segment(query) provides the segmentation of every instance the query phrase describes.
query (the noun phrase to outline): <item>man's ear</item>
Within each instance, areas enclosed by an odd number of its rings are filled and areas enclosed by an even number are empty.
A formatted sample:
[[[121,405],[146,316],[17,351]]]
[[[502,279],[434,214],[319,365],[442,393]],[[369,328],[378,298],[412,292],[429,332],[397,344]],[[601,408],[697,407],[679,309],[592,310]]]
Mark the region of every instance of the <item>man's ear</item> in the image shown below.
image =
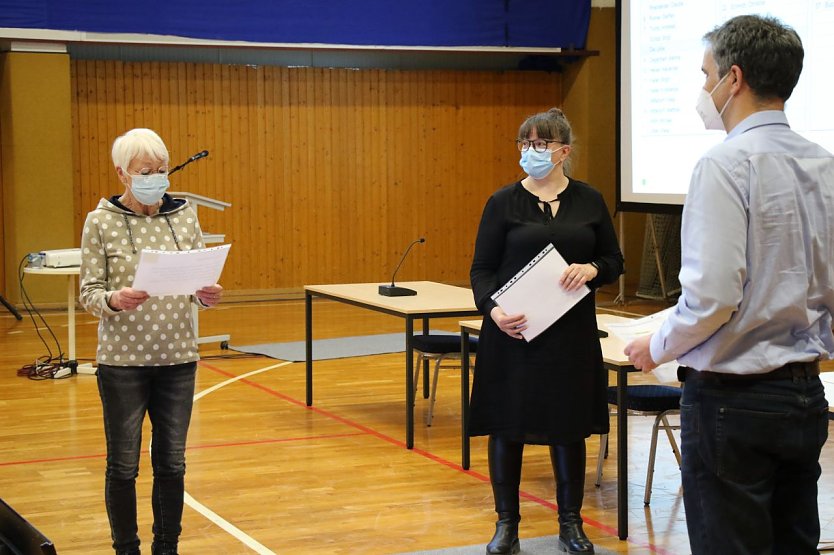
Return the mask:
[[[738,93],[741,87],[744,82],[744,77],[743,70],[737,65],[732,65],[729,71],[731,75],[727,78],[731,79],[731,92]]]

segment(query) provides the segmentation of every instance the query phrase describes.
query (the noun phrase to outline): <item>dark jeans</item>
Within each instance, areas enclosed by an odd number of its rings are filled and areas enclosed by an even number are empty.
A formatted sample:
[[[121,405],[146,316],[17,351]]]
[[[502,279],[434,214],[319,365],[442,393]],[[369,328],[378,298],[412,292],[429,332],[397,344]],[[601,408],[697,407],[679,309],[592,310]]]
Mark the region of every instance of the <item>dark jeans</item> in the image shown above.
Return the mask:
[[[687,525],[693,555],[783,554],[787,555],[816,554],[820,531],[817,497],[817,482],[820,475],[819,455],[828,435],[827,404],[819,377],[733,383],[718,379],[691,379],[687,377],[681,402],[682,476]]]
[[[115,553],[139,553],[139,536],[138,538],[135,482],[137,477],[142,439],[142,424],[147,411],[152,425],[151,459],[153,470],[152,504],[154,519],[153,529],[154,541],[152,548],[154,553],[175,553],[180,532],[183,506],[186,438],[191,416],[195,384],[196,362],[162,367],[117,367],[100,364],[97,371],[98,386],[102,402],[107,449],[107,463],[105,485],[105,499]]]

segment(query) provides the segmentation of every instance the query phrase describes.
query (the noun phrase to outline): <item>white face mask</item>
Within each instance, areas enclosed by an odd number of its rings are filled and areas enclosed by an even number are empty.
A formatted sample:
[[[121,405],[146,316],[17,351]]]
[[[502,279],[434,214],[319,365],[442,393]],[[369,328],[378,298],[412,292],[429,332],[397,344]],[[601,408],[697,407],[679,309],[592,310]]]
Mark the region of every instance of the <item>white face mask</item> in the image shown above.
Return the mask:
[[[131,179],[131,193],[136,200],[144,205],[149,206],[153,205],[160,201],[169,187],[169,182],[167,174],[154,173],[149,175],[132,175],[128,174]]]
[[[732,99],[732,96],[729,97],[720,111],[716,107],[713,101],[712,96],[714,92],[723,82],[729,75],[729,71],[719,81],[709,92],[702,88],[699,93],[695,109],[701,118],[707,130],[725,130],[724,122],[721,117]]]

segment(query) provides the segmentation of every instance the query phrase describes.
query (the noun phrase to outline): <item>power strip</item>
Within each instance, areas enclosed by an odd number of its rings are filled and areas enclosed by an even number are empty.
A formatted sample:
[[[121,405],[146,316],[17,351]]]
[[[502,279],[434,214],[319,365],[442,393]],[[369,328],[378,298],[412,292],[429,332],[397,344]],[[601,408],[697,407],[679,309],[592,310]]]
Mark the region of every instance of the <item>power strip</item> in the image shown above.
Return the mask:
[[[97,371],[97,367],[94,367],[92,363],[83,363],[77,365],[76,372],[77,374],[96,375]]]
[[[57,370],[53,375],[53,379],[57,379],[65,377],[71,374],[71,370],[69,367],[65,367]]]

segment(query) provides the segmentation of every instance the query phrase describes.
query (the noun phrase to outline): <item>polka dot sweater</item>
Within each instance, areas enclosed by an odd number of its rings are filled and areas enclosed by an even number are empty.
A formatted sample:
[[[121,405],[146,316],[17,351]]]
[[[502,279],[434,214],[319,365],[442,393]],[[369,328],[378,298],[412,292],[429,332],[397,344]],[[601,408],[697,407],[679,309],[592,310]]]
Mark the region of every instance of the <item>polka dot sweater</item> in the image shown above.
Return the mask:
[[[187,201],[166,195],[159,213],[153,216],[138,215],[123,207],[115,197],[101,200],[96,209],[88,214],[82,233],[80,279],[80,303],[89,313],[99,317],[97,363],[115,366],[163,366],[195,361],[199,359],[191,309],[197,298],[186,296],[152,297],[133,311],[116,311],[106,303],[113,292],[132,285],[140,251],[144,249],[165,250],[187,250],[204,247],[196,214]]]

